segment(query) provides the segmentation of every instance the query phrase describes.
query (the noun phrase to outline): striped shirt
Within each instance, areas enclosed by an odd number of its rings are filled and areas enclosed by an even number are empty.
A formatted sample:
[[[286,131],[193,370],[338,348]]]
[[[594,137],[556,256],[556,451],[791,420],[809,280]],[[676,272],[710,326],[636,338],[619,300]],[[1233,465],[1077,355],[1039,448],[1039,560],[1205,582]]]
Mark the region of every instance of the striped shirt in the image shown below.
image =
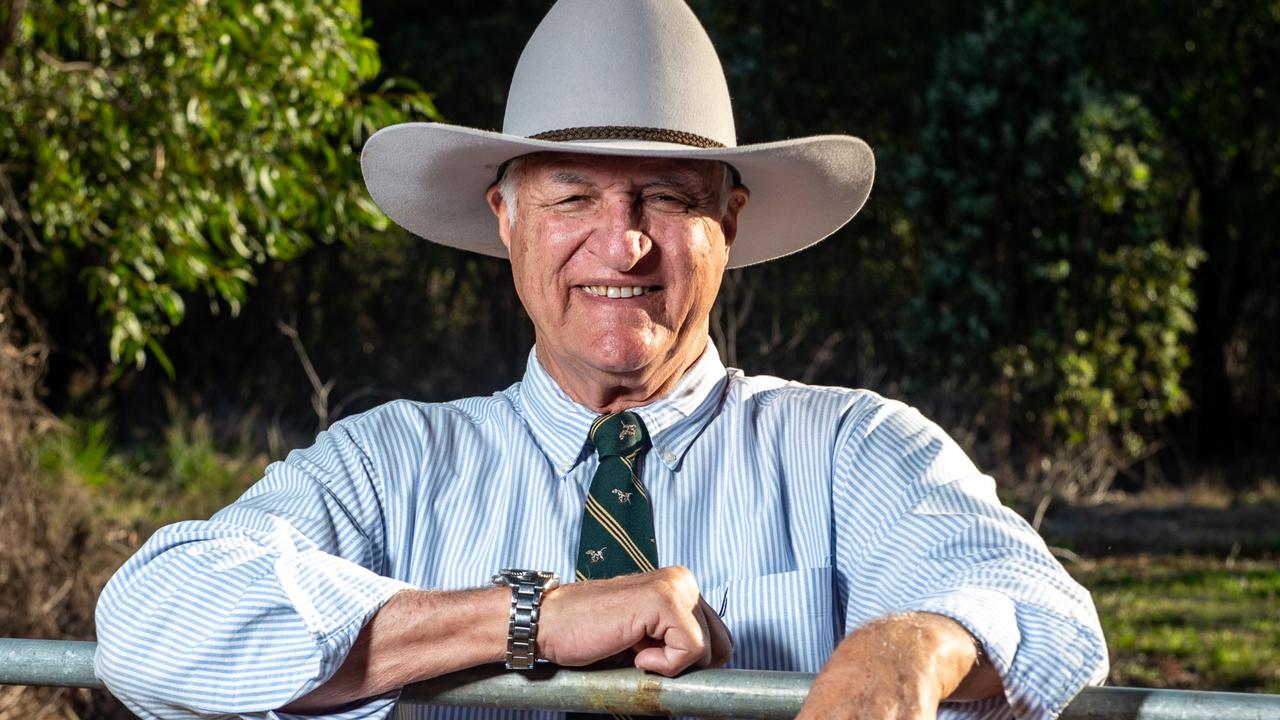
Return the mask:
[[[1107,672],[1107,652],[1089,595],[1065,573],[1027,523],[999,503],[994,486],[946,434],[913,409],[867,391],[811,386],[725,369],[711,345],[668,396],[637,410],[653,440],[639,471],[651,498],[660,563],[688,566],[712,608],[720,608],[735,641],[730,667],[817,672],[844,633],[888,612],[927,611],[955,618],[978,639],[1005,681],[1005,698],[943,705],[940,718],[1053,718],[1084,684],[1100,682]],[[393,402],[337,423],[309,448],[292,452],[236,502],[206,521],[181,522],[158,531],[113,577],[99,600],[97,673],[117,696],[142,717],[238,716],[283,717],[272,710],[318,686],[339,667],[364,623],[395,593],[409,587],[455,589],[484,586],[500,567],[556,570],[562,578],[573,578],[583,503],[598,462],[585,436],[596,414],[571,400],[541,367],[534,350],[522,381],[495,395],[443,403]],[[396,705],[393,692],[333,717],[556,718],[556,713]]]

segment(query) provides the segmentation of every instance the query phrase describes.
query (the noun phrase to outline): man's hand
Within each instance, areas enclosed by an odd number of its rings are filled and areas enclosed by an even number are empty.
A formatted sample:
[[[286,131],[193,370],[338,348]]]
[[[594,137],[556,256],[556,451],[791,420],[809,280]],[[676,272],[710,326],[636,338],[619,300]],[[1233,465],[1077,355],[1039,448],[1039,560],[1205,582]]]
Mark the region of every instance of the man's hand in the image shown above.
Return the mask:
[[[705,667],[723,665],[729,657],[733,642],[727,629],[701,596],[695,579],[688,569],[678,566],[669,566],[653,572],[564,585],[547,593],[543,600],[537,643],[539,655],[559,665],[580,666],[610,657],[627,650],[636,651],[635,667],[672,677],[690,666]]]
[[[842,641],[816,680],[797,720],[825,720],[831,718],[873,718],[877,720],[934,720],[940,702],[945,699],[961,701],[985,699],[1003,691],[1000,677],[966,628],[948,617],[925,613],[907,613],[879,619],[857,629]]]

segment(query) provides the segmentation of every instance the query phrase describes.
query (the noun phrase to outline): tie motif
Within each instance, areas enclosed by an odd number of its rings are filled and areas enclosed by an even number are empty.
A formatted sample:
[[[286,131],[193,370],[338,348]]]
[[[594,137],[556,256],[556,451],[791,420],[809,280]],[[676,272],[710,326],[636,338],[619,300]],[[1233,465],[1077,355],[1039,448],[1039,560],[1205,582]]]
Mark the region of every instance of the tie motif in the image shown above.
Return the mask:
[[[593,424],[588,438],[596,448],[600,461],[584,506],[577,575],[579,579],[596,579],[656,570],[658,561],[649,498],[637,473],[638,464],[649,446],[647,432],[639,416],[629,411],[599,417]]]

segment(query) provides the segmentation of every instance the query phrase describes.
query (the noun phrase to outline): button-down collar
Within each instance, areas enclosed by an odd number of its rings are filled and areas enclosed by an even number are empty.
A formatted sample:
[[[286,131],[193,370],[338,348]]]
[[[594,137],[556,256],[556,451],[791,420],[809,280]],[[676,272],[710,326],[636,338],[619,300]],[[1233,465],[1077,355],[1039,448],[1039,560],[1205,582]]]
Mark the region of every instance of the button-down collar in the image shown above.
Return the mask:
[[[722,400],[727,381],[727,373],[713,344],[708,341],[706,350],[669,393],[651,404],[630,409],[641,417],[650,435],[653,447],[649,453],[674,471],[692,443],[715,414]],[[536,347],[530,351],[526,372],[522,382],[506,391],[514,406],[527,422],[538,445],[561,477],[571,472],[593,450],[587,441],[587,433],[597,414],[588,408],[573,401],[539,363]]]

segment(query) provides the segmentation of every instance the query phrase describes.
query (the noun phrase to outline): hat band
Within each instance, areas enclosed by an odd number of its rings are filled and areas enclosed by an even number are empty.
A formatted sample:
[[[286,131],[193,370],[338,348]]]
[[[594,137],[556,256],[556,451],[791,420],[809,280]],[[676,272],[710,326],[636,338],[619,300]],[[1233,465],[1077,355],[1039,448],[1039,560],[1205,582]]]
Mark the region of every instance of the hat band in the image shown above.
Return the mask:
[[[679,144],[706,149],[727,147],[723,143],[689,132],[649,127],[617,126],[586,126],[548,131],[529,136],[529,139],[563,142],[590,140],[640,140]]]

